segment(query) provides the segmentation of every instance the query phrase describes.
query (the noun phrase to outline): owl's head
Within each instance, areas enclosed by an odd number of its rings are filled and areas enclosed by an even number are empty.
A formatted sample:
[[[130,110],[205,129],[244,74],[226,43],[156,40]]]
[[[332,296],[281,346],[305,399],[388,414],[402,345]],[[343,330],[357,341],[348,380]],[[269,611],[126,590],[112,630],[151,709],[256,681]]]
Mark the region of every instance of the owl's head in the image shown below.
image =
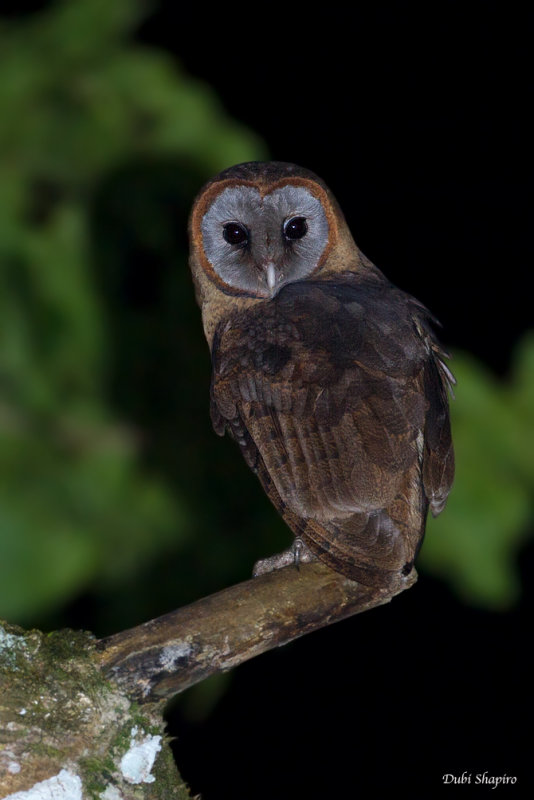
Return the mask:
[[[249,162],[226,169],[206,184],[195,200],[190,220],[191,265],[199,302],[202,307],[206,325],[206,302],[217,314],[225,306],[245,305],[274,297],[284,285],[324,274],[373,268],[355,245],[336,201],[323,181],[311,172],[293,164],[282,162]]]

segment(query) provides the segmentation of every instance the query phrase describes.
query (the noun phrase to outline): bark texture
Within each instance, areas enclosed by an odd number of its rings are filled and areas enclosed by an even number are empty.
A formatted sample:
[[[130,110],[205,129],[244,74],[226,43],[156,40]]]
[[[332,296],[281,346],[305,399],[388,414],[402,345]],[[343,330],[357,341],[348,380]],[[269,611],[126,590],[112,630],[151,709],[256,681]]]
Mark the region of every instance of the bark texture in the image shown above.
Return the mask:
[[[157,619],[99,641],[89,633],[67,630],[46,634],[0,624],[0,798],[27,800],[184,800],[191,796],[176,770],[165,736],[163,714],[166,700],[216,672],[229,670],[242,662],[321,627],[386,603],[417,580],[415,571],[390,583],[387,588],[371,588],[347,579],[320,562],[281,569],[228,588]]]
[[[159,618],[97,642],[103,671],[130,696],[141,703],[171,697],[216,672],[228,670],[251,658],[319,628],[386,603],[416,581],[415,569],[406,577],[400,575],[385,588],[374,588],[349,580],[319,561],[301,565],[299,569],[291,566],[262,575],[202,599]]]
[[[26,632],[16,627],[0,624],[0,798],[23,800],[190,800],[190,794],[178,774],[165,739],[162,703],[145,704],[142,709],[102,674],[95,647],[95,639],[89,634],[67,630],[46,634],[36,631]]]

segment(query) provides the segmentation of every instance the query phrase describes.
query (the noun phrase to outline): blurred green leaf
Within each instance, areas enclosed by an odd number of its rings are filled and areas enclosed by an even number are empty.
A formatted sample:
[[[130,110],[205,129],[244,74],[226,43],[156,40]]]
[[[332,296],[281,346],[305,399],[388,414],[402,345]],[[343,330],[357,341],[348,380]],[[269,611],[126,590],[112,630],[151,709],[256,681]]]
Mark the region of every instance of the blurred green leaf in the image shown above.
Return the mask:
[[[455,482],[445,510],[437,519],[429,521],[427,534],[420,558],[421,566],[446,579],[468,602],[495,608],[507,608],[517,599],[520,589],[517,567],[518,554],[528,535],[532,533],[534,515],[534,332],[529,332],[517,346],[511,376],[508,381],[498,381],[488,370],[467,354],[456,353],[452,363],[458,386],[451,407],[456,457],[456,473]]]
[[[226,116],[212,90],[186,76],[169,56],[131,43],[130,34],[147,7],[136,0],[62,0],[43,12],[0,24],[0,293],[0,615],[22,624],[57,608],[93,585],[104,587],[133,577],[153,559],[183,548],[192,527],[190,506],[159,469],[147,466],[142,432],[125,423],[110,406],[107,389],[110,368],[109,331],[93,263],[92,210],[100,187],[125,164],[169,154],[193,166],[197,188],[202,179],[236,161],[262,157],[260,140]]]

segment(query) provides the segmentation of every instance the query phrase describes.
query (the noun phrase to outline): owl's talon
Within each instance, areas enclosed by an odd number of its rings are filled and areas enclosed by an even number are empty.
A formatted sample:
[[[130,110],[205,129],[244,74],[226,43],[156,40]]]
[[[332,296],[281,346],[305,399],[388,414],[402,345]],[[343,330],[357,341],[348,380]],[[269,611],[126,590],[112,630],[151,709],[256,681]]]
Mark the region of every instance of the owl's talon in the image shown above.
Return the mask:
[[[294,541],[293,545],[294,559],[294,564],[298,571],[302,559],[303,553],[305,546],[302,540],[298,536]]]
[[[284,551],[256,562],[253,568],[253,577],[255,577],[293,564],[298,570],[301,565],[318,559],[304,543],[303,540],[297,537],[291,547]]]

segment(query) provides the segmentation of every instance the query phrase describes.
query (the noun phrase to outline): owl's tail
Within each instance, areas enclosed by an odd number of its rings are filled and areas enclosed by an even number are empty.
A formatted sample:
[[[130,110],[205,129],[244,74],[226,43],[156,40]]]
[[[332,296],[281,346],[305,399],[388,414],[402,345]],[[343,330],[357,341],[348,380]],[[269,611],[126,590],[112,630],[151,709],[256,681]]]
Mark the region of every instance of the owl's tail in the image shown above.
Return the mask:
[[[372,587],[385,587],[393,580],[397,581],[399,573],[407,575],[411,572],[416,554],[422,538],[422,528],[416,537],[407,535],[385,510],[368,514],[358,513],[347,519],[324,524],[309,520],[304,521],[304,528],[299,534],[310,550],[329,566],[350,579]],[[413,541],[414,537],[418,540],[414,547]]]
[[[350,579],[371,587],[386,587],[392,582],[398,583],[399,572],[406,576],[413,570],[414,561],[422,543],[428,509],[428,501],[418,481],[416,490],[408,474],[405,479],[404,486],[388,508],[369,512],[357,512],[346,518],[321,521],[298,516],[282,501],[264,466],[260,461],[258,475],[271,500],[289,527],[317,557],[331,568]]]

